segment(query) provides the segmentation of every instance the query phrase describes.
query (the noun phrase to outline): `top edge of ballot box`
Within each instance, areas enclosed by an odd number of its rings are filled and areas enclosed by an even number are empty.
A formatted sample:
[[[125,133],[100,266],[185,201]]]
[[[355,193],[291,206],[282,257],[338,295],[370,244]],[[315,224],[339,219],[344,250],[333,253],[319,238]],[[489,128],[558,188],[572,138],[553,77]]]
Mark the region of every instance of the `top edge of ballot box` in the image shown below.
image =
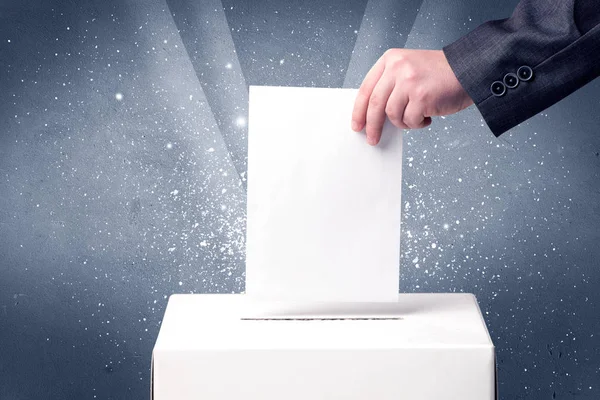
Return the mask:
[[[379,303],[301,303],[256,301],[243,294],[171,295],[153,354],[152,373],[152,399],[157,400],[231,400],[236,399],[285,400],[365,399],[390,400],[394,399],[429,400],[444,398],[467,400],[491,400],[497,398],[495,352],[475,297],[469,294],[399,294],[397,302]]]

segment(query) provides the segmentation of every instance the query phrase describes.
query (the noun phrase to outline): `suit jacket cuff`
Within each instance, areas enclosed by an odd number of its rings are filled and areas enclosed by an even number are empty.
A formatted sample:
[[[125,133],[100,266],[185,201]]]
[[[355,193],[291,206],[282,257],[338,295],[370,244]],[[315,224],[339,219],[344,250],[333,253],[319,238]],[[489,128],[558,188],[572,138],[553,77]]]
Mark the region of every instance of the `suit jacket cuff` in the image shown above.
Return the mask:
[[[446,57],[458,80],[474,102],[491,131],[497,136],[550,106],[598,76],[600,53],[597,49],[597,44],[600,39],[600,27],[596,26],[582,34],[575,25],[572,13],[564,2],[554,3],[555,13],[543,13],[525,18],[526,13],[519,9],[508,19],[487,22],[443,49]],[[491,89],[493,82],[505,82],[506,74],[516,74],[521,66],[531,67],[533,74],[530,80],[518,80],[516,87],[511,88],[504,84],[505,92],[497,97]]]

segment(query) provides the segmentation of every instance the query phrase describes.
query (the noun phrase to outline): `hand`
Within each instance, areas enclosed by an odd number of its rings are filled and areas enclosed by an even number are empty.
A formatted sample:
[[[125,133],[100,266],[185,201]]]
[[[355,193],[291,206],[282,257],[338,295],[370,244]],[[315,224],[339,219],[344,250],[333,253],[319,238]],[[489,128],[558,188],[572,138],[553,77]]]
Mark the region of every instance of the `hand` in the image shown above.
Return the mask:
[[[474,103],[464,90],[454,74],[442,50],[423,50],[389,49],[375,64],[364,79],[355,102],[352,118],[352,130],[359,132],[366,126],[368,144],[375,145],[379,142],[386,115],[395,126],[404,129],[412,129],[423,128],[431,124],[431,117],[453,114]]]

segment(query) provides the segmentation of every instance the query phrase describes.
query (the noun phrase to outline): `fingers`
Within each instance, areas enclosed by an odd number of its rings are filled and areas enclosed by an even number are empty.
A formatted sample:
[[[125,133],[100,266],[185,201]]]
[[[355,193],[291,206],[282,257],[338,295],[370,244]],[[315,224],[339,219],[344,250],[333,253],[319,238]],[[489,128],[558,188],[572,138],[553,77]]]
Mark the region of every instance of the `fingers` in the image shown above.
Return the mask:
[[[431,124],[431,118],[424,115],[424,108],[421,102],[415,101],[409,101],[405,108],[403,117],[402,121],[408,128],[413,129],[418,129],[423,128]]]
[[[385,111],[388,117],[393,124],[397,127],[401,129],[410,129],[403,121],[405,110],[408,103],[408,97],[407,93],[403,90],[401,86],[396,85],[388,100]]]
[[[402,129],[417,129],[426,127],[431,124],[431,114],[439,102],[440,94],[443,89],[440,79],[432,75],[429,60],[438,53],[422,52],[416,58],[416,51],[402,50],[388,50],[375,64],[364,79],[355,101],[352,116],[352,129],[358,132],[366,128],[367,140],[369,144],[376,145],[380,140],[384,124],[387,117],[396,126]]]
[[[383,75],[373,90],[369,100],[366,119],[366,126],[367,142],[372,145],[376,145],[380,140],[382,131],[386,118],[386,107],[389,98],[394,89],[395,81],[396,80],[384,73]]]
[[[382,56],[373,66],[363,81],[358,92],[357,98],[356,98],[352,115],[352,129],[357,132],[361,131],[365,126],[367,118],[367,108],[373,91],[384,72],[385,66],[383,58]]]

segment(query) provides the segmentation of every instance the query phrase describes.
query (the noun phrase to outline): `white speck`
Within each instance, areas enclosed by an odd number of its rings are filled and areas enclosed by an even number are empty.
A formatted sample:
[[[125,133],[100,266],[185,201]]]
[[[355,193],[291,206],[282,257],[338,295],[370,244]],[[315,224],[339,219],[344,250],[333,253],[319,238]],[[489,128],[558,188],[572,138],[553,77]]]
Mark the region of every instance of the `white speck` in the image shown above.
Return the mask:
[[[413,262],[414,264],[418,263],[419,259],[420,258],[416,257],[412,260],[412,264]]]
[[[215,149],[211,147],[211,148],[208,149],[207,152],[211,153],[215,151]]]
[[[462,178],[458,178],[458,182],[462,182]]]
[[[171,193],[171,195],[175,195],[174,196],[178,195],[179,191],[177,190],[173,190]]]
[[[200,241],[200,246],[202,247],[206,247],[208,244],[204,239],[201,243]]]
[[[284,59],[281,59],[279,62],[280,65],[283,65],[285,61]]]
[[[172,247],[167,250],[170,252],[172,252],[176,250],[176,247]]]
[[[431,248],[435,249],[437,247],[436,243],[432,243],[431,246]]]
[[[229,63],[227,64],[226,64],[225,68],[228,69],[232,69],[232,65],[233,64]]]
[[[179,281],[179,286],[182,286],[183,284],[183,282],[181,281]]]
[[[227,206],[225,205],[221,205],[220,207],[222,211],[225,211],[227,208]]]
[[[190,101],[194,100],[193,99],[193,95],[190,95],[189,98]]]
[[[12,40],[8,39],[8,43],[11,43],[11,41]]]
[[[446,222],[443,226],[444,229],[447,230],[449,229],[449,224],[447,223]]]
[[[70,30],[70,27],[66,27],[66,30]]]
[[[242,127],[246,126],[246,119],[243,117],[241,116],[236,119],[236,124],[238,127]]]
[[[163,43],[166,44],[169,42],[165,39],[164,41],[163,39]]]
[[[224,194],[227,192],[227,189],[222,189],[221,193]]]
[[[123,94],[121,93],[116,93],[115,95],[115,99],[118,101],[122,101],[123,99]]]
[[[166,147],[168,148],[166,149],[171,149],[173,148],[173,144],[171,143],[167,143]]]
[[[457,225],[461,223],[459,222],[461,221],[457,220],[455,222]]]

